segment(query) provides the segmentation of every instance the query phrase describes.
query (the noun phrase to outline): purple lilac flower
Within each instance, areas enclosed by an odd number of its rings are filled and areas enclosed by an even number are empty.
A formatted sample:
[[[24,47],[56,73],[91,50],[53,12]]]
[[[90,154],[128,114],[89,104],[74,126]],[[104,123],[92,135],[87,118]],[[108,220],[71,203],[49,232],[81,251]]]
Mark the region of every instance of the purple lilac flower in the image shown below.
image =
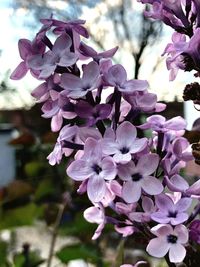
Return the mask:
[[[108,70],[108,72],[104,75],[104,79],[107,83],[108,85],[116,87],[117,89],[123,93],[127,94],[132,93],[135,91],[143,91],[147,89],[148,87],[148,82],[145,80],[138,80],[134,79],[130,80],[127,80],[127,75],[126,71],[122,65],[118,64],[111,66]]]
[[[117,212],[118,213],[123,214],[128,216],[130,213],[134,212],[137,206],[137,203],[133,203],[129,204],[121,202],[116,202],[115,205],[115,209]]]
[[[16,68],[12,73],[10,77],[11,79],[16,80],[22,79],[25,76],[29,69],[30,69],[32,75],[36,77],[38,76],[38,73],[29,67],[28,62],[29,60],[33,55],[40,54],[42,55],[45,51],[45,45],[41,42],[40,42],[35,39],[31,42],[30,40],[26,39],[20,39],[18,43],[18,47],[20,56],[22,60],[22,61]]]
[[[175,131],[179,131],[184,130],[186,126],[186,122],[185,121],[182,117],[178,116],[173,118],[166,121],[165,117],[164,117],[161,115],[153,115],[147,118],[147,122],[139,126],[138,127],[138,128],[143,129],[147,129],[151,128],[153,130],[157,132],[162,132],[164,133],[170,131],[170,130]]]
[[[196,15],[197,16],[196,21],[196,27],[200,27],[200,4],[198,0],[192,0],[192,1],[194,5],[195,13],[193,9],[193,11]]]
[[[136,92],[124,96],[124,98],[131,106],[133,110],[138,110],[144,112],[160,112],[164,110],[166,106],[166,105],[161,103],[157,103],[157,95],[152,93],[149,93],[145,91],[136,91]]]
[[[135,231],[135,230],[134,226],[129,225],[132,223],[130,221],[126,220],[125,223],[126,224],[129,226],[125,226],[121,227],[117,225],[114,226],[116,227],[114,227],[117,233],[118,232],[120,234],[122,234],[122,237],[126,237],[132,235]]]
[[[81,139],[83,143],[85,143],[87,138],[91,137],[92,138],[98,140],[100,140],[102,137],[100,132],[95,128],[90,127],[86,126],[82,127],[79,127],[79,135],[80,141]]]
[[[98,62],[100,59],[105,58],[112,58],[118,49],[118,46],[106,51],[98,53],[91,47],[82,42],[81,42],[79,47],[79,51],[83,56],[93,58],[93,60]]]
[[[48,78],[55,70],[57,66],[66,67],[73,65],[77,60],[78,58],[75,53],[71,52],[70,48],[72,44],[72,40],[68,34],[63,33],[62,35],[57,38],[53,46],[52,50],[50,50],[43,55],[39,54],[33,56],[28,59],[28,66],[32,69],[40,72],[39,78],[44,79]]]
[[[184,167],[184,165],[182,165],[182,161],[178,161],[174,166],[174,158],[173,161],[171,156],[170,158],[166,158],[162,161],[162,165],[164,172],[164,180],[168,188],[173,192],[184,192],[189,188],[189,184],[187,182],[183,177],[179,175],[179,172],[182,167]]]
[[[136,138],[137,132],[135,126],[130,123],[130,122],[126,121],[119,125],[116,131],[116,137],[114,133],[110,128],[110,132],[113,134],[109,137],[105,137],[102,141],[102,148],[103,152],[107,155],[113,155],[113,160],[114,158],[115,162],[124,164],[130,161],[132,157],[132,154],[134,154],[141,151],[146,147],[147,143],[147,139],[145,138],[138,139]]]
[[[104,208],[101,204],[96,204],[95,206],[87,208],[84,212],[84,217],[87,221],[91,223],[95,223],[99,225],[96,230],[93,236],[92,235],[92,240],[94,240],[98,238],[100,236],[103,229],[106,223],[106,220]]]
[[[139,2],[146,3],[148,3],[152,5],[152,9],[148,11],[145,11],[145,14],[149,17],[156,19],[162,20],[163,22],[176,30],[180,30],[184,27],[188,28],[190,26],[187,18],[183,10],[181,0],[173,1],[175,0],[154,0],[156,1],[148,0],[139,0]]]
[[[186,255],[186,250],[184,246],[184,244],[186,244],[188,240],[188,231],[186,227],[184,225],[180,224],[174,227],[174,229],[171,225],[165,224],[159,224],[151,229],[152,233],[157,236],[157,237],[151,240],[150,241],[146,249],[148,253],[152,256],[160,258],[164,257],[169,251],[169,256],[170,262],[179,263],[183,261]]]
[[[186,192],[186,191],[189,187],[188,183],[187,182],[183,177],[178,174],[176,174],[170,177],[168,176],[164,176],[164,180],[168,188],[173,192]]]
[[[190,239],[191,239],[197,243],[200,244],[200,220],[196,219],[198,220],[191,221],[193,222],[189,225],[189,235]]]
[[[188,42],[186,42],[186,36],[183,34],[179,34],[181,33],[174,32],[172,36],[172,43],[169,43],[166,47],[162,55],[163,55],[167,54],[168,56],[166,61],[167,69],[171,71],[170,72],[169,80],[172,81],[176,78],[179,69],[185,70],[184,58],[182,55],[182,53],[186,50],[188,46]]]
[[[74,126],[65,125],[61,130],[57,139],[57,141],[53,150],[49,155],[47,158],[49,160],[49,164],[52,165],[58,164],[62,161],[61,160],[64,153],[66,157],[70,156],[73,151],[73,149],[65,148],[64,145],[64,141],[68,141],[73,142],[73,141],[76,137],[78,133],[78,126],[74,125]]]
[[[185,63],[185,69],[189,71],[190,71],[193,69],[197,70],[198,72],[200,69],[200,58],[199,54],[200,32],[200,28],[197,28],[194,32],[194,33],[188,44],[187,50],[186,48],[184,51],[184,56],[186,56]]]
[[[60,81],[60,76],[57,74],[55,74],[46,79],[46,81],[41,84],[34,89],[31,93],[31,94],[37,101],[38,102],[44,102],[50,98],[51,98],[55,100],[54,94],[56,94],[56,98],[60,97],[59,96],[59,92],[55,91],[54,88],[58,85]]]
[[[169,196],[165,194],[160,194],[162,195],[155,196],[155,202],[158,209],[156,212],[152,213],[151,218],[155,221],[161,223],[170,223],[174,225],[180,224],[184,222],[188,219],[187,209],[190,207],[191,203],[191,199],[189,198],[182,198],[175,203],[174,202]]]
[[[198,180],[194,183],[185,191],[187,195],[192,196],[190,197],[200,199],[200,179]]]
[[[84,154],[82,158],[72,162],[67,169],[67,173],[73,180],[78,181],[83,181],[88,179],[87,187],[87,191],[89,199],[93,202],[100,202],[105,195],[106,191],[106,184],[105,180],[110,180],[114,179],[117,173],[116,165],[111,157],[103,157],[101,146],[101,143],[96,140],[92,138],[88,138],[85,143]]]
[[[129,213],[128,216],[130,220],[138,222],[147,222],[151,221],[151,214],[156,211],[156,206],[154,204],[153,200],[150,198],[145,196],[143,197],[142,198],[142,204],[143,212],[139,211],[134,211]]]
[[[89,36],[88,32],[84,26],[81,25],[85,24],[85,20],[79,20],[81,19],[66,21],[66,22],[58,20],[51,18],[47,19],[42,19],[40,20],[44,25],[51,26],[55,27],[53,31],[54,33],[58,34],[62,34],[67,32],[70,30],[74,31],[78,34],[84,36],[82,37],[88,38]]]
[[[90,91],[95,90],[98,86],[98,80],[100,72],[99,71],[99,67],[97,63],[93,61],[92,61],[84,67],[83,72],[83,74],[82,78],[80,78],[72,74],[68,73],[66,73],[62,74],[61,79],[61,84],[60,84],[65,90],[66,95],[71,98],[76,98],[74,99],[80,98],[84,96]]]
[[[173,153],[176,157],[178,161],[182,160],[186,162],[194,159],[194,158],[192,154],[191,147],[189,143],[186,138],[182,137],[178,137],[173,141],[172,145],[172,149]]]
[[[79,117],[87,119],[87,125],[89,126],[93,126],[97,121],[105,119],[110,115],[112,108],[112,106],[108,104],[99,104],[93,107],[88,103],[84,101],[79,101],[75,107],[75,111]]]
[[[64,96],[61,96],[61,98],[54,101],[53,101],[50,99],[44,103],[43,107],[42,105],[42,110],[44,113],[42,116],[42,117],[47,118],[52,118],[51,121],[51,130],[54,132],[56,132],[60,130],[62,126],[63,120],[63,118],[70,119],[72,119],[76,117],[76,113],[69,111],[69,112],[64,110],[64,106],[62,106],[61,99]],[[71,103],[68,98],[65,97],[65,106],[69,105],[70,107],[71,105]]]
[[[118,168],[118,174],[121,180],[125,181],[122,190],[122,198],[128,203],[132,203],[136,202],[140,199],[143,189],[147,194],[152,195],[156,195],[160,194],[163,190],[163,187],[161,183],[158,179],[153,176],[150,175],[155,172],[158,166],[159,162],[159,156],[156,154],[151,153],[153,154],[147,154],[143,156],[138,159],[138,163],[136,164],[132,161],[131,161],[125,165],[119,165]]]

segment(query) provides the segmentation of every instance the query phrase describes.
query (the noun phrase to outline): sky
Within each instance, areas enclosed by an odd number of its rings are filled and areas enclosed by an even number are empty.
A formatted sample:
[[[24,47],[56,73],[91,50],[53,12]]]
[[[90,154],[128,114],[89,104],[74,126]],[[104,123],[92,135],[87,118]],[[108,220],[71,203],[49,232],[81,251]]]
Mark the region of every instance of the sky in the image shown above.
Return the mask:
[[[25,23],[29,22],[34,19],[31,16],[27,17],[25,11],[21,9],[14,12],[11,6],[11,0],[0,0],[0,15],[2,23],[0,25],[0,32],[1,36],[0,49],[2,51],[0,59],[0,75],[1,81],[5,75],[7,70],[13,71],[20,61],[18,50],[18,39],[23,38],[32,39],[33,34],[29,27],[25,27]],[[148,73],[145,68],[141,68],[141,79],[147,79],[151,85],[151,91],[158,94],[159,99],[164,99],[168,101],[173,101],[176,95],[180,101],[182,98],[182,92],[185,84],[193,80],[192,74],[185,73],[184,75],[179,74],[175,82],[169,82],[169,74],[165,65],[165,60],[163,60],[159,66],[159,70],[152,75],[152,73]],[[9,108],[25,106],[29,106],[33,104],[34,100],[29,93],[39,84],[29,73],[26,77],[19,81],[13,81],[9,80],[9,85],[16,88],[20,93],[16,95],[12,94],[9,95],[9,102],[7,97],[6,102],[4,97],[0,96],[0,109],[4,108]],[[149,64],[154,61],[156,56],[162,53],[167,43],[170,42],[172,31],[166,28],[165,33],[162,37],[156,49],[152,52],[146,55],[149,59]],[[87,18],[90,24],[90,19],[95,19],[94,11],[87,9],[82,16],[83,18]],[[128,68],[128,64],[130,55],[125,53],[122,56],[122,64]],[[103,9],[102,2],[100,8]],[[36,33],[37,29],[34,29],[34,33]],[[38,29],[40,26],[38,22]]]
[[[21,9],[15,14],[10,5],[11,1],[7,0],[0,0],[0,15],[1,19],[0,30],[1,41],[0,44],[1,55],[0,60],[0,75],[1,81],[5,76],[5,72],[14,70],[17,65],[20,61],[18,50],[18,39],[22,37],[28,38],[31,37],[30,30],[24,27],[23,22],[24,24],[24,18],[23,20],[24,15]],[[27,106],[33,103],[33,99],[30,95],[30,87],[30,81],[28,76],[26,79],[16,82],[9,80],[8,83],[12,88],[15,87],[20,91],[20,94],[9,94],[9,101],[5,101],[4,97],[0,96],[0,109],[5,108],[19,107],[25,104]]]

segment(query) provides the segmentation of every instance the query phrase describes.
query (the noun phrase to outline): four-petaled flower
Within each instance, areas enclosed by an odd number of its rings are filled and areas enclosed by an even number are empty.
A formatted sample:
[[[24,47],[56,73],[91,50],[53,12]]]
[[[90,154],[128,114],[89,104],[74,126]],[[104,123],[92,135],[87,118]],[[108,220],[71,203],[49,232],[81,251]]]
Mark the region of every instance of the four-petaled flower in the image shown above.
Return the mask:
[[[188,231],[186,227],[184,225],[180,224],[176,226],[174,229],[171,225],[165,224],[159,224],[151,229],[152,233],[157,236],[157,237],[151,240],[150,241],[147,247],[147,252],[152,256],[160,258],[164,257],[168,252],[169,250],[169,256],[170,262],[178,263],[182,262],[186,255],[186,250],[184,246],[184,244],[186,244],[188,240]]]
[[[118,127],[116,131],[116,137],[114,133],[111,129],[106,130],[109,131],[109,135],[105,134],[105,138],[102,141],[102,148],[103,152],[107,155],[113,155],[113,159],[114,159],[116,163],[120,163],[124,164],[128,162],[132,159],[132,154],[134,154],[143,150],[147,145],[147,139],[145,138],[138,139],[136,138],[137,132],[136,127],[131,124],[130,122],[126,121],[121,124]]]
[[[125,181],[122,190],[122,198],[128,203],[132,203],[136,202],[140,199],[142,191],[143,189],[147,194],[152,195],[156,195],[160,194],[163,190],[163,187],[161,183],[158,179],[153,176],[150,175],[155,172],[158,166],[159,162],[159,158],[157,154],[147,154],[139,158],[138,163],[136,164],[132,161],[131,161],[127,164],[119,165],[118,168],[118,174],[120,178],[124,181]]]
[[[69,73],[66,73],[62,74],[61,79],[61,85],[65,90],[65,92],[67,96],[75,99],[80,98],[84,96],[89,92],[87,91],[91,91],[97,88],[99,75],[100,75],[99,67],[97,63],[93,61],[83,67],[83,74],[82,78],[81,78]]]
[[[162,194],[155,197],[155,201],[157,208],[158,206],[158,211],[152,213],[151,218],[155,221],[161,223],[170,223],[173,225],[177,225],[182,223],[188,219],[188,215],[186,212],[189,207],[190,207],[191,203],[191,199],[189,198],[182,198],[175,203],[174,202],[170,197],[165,194]]]
[[[67,173],[70,177],[76,181],[83,181],[88,179],[87,187],[87,191],[89,199],[93,202],[98,202],[102,200],[105,195],[106,191],[106,184],[105,180],[113,180],[117,174],[117,170],[116,165],[112,158],[108,156],[104,157],[102,152],[101,145],[100,141],[98,141],[92,138],[88,138],[85,143],[83,157],[72,162],[67,169]]]
[[[108,85],[116,87],[117,89],[123,93],[129,94],[134,92],[137,91],[143,91],[147,90],[148,86],[148,82],[145,80],[137,80],[135,79],[127,80],[127,75],[126,71],[122,65],[118,64],[111,66],[108,70],[108,72],[104,75],[104,79],[107,83]]]
[[[68,34],[63,33],[62,35],[57,38],[53,46],[52,50],[47,51],[44,55],[39,54],[34,56],[30,57],[28,61],[28,65],[31,69],[35,70],[40,71],[39,78],[45,79],[49,77],[55,70],[57,66],[63,67],[67,67],[72,65],[77,62],[78,57],[76,54],[70,51],[70,48],[72,44],[72,40]]]

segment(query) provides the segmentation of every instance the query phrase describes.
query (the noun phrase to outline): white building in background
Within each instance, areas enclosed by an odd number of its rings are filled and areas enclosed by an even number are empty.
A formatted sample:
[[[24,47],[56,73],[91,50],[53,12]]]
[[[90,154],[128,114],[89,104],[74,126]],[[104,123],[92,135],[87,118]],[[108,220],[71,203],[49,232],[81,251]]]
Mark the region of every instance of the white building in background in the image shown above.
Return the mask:
[[[185,101],[184,104],[184,118],[186,119],[187,123],[187,130],[191,130],[192,128],[192,126],[195,120],[200,117],[200,111],[196,110],[192,101]]]
[[[15,179],[15,152],[14,148],[10,145],[8,144],[12,137],[12,130],[13,130],[10,125],[0,124],[0,187],[6,186],[9,183]]]

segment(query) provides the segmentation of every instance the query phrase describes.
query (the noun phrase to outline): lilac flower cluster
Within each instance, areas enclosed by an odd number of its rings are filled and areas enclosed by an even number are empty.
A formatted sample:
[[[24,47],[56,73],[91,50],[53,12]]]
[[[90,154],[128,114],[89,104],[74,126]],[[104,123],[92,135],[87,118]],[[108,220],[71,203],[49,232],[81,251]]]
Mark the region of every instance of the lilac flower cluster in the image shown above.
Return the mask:
[[[174,29],[174,33],[172,34],[171,43],[167,44],[166,48],[164,50],[163,55],[167,55],[166,64],[168,69],[170,73],[169,78],[171,81],[175,79],[179,70],[188,71],[195,71],[194,76],[199,77],[200,75],[200,57],[199,53],[200,39],[200,0],[138,0],[138,2],[142,2],[144,4],[148,4],[151,6],[150,10],[145,12],[147,16],[154,19],[163,21],[167,25]],[[184,101],[191,100],[196,104],[200,104],[200,85],[196,82],[186,86],[183,95]]]
[[[169,251],[169,258],[171,262],[182,262],[185,257],[189,239],[189,226],[191,222],[191,237],[193,241],[199,243],[199,223],[195,218],[199,210],[199,204],[192,213],[188,211],[191,206],[192,199],[200,199],[200,181],[190,185],[180,174],[180,170],[185,166],[187,161],[193,159],[188,141],[183,136],[186,125],[184,119],[179,116],[169,120],[160,115],[150,115],[144,124],[136,126],[135,119],[142,113],[156,113],[165,109],[165,105],[157,102],[156,95],[148,92],[148,81],[128,79],[126,71],[122,65],[113,63],[112,59],[118,47],[99,53],[84,43],[80,38],[89,36],[82,20],[63,22],[51,18],[41,20],[43,25],[32,42],[23,38],[19,42],[19,51],[22,61],[12,73],[11,78],[17,80],[23,78],[28,71],[42,83],[32,93],[38,102],[42,103],[43,118],[51,118],[51,130],[59,133],[55,147],[48,157],[49,163],[53,165],[60,163],[63,157],[68,158],[67,175],[79,183],[78,194],[86,193],[93,205],[85,210],[84,217],[88,222],[99,224],[92,238],[98,238],[106,224],[112,223],[116,231],[125,237],[140,232],[146,236],[146,249],[149,254],[156,257],[164,257]],[[186,15],[178,12],[182,4],[176,1],[174,13],[167,9],[163,9],[163,18],[181,28],[188,26],[191,14]],[[137,134],[138,129],[152,130],[152,136],[139,138]],[[152,14],[173,1],[145,1],[154,3],[160,8]],[[198,6],[193,0],[192,10],[197,10]],[[54,35],[54,43],[49,39]],[[176,15],[181,17],[173,20]],[[192,238],[198,232],[198,237]]]

